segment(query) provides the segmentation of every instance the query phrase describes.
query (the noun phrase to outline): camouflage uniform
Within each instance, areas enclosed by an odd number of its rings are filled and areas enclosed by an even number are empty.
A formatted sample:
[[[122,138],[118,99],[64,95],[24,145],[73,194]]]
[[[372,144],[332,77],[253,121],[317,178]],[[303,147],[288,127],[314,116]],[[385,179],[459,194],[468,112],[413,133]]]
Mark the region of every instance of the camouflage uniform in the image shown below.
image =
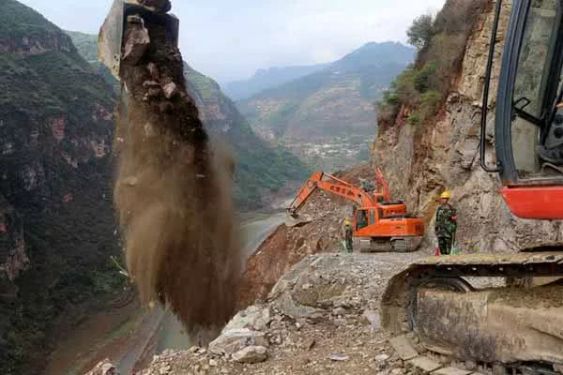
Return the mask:
[[[448,203],[440,205],[436,213],[435,233],[438,240],[439,247],[441,255],[450,255],[455,237],[457,227],[456,216],[456,209]]]

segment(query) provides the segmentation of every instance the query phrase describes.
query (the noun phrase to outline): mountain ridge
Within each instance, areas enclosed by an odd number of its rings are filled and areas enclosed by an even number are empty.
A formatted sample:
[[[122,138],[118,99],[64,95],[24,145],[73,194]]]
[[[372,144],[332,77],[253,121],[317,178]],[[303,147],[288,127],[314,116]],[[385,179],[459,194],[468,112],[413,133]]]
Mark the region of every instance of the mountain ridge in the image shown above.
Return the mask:
[[[365,139],[375,137],[376,127],[376,117],[374,103],[383,93],[399,73],[414,60],[414,49],[397,42],[385,42],[383,43],[368,43],[319,71],[267,90],[237,103],[239,110],[249,121],[254,131],[270,143],[290,148],[293,153],[312,166],[329,170],[342,169],[363,161],[368,161],[370,144]]]
[[[253,76],[247,79],[228,82],[221,84],[225,92],[232,100],[237,101],[247,99],[263,91],[305,76],[325,68],[329,64],[315,64],[313,65],[289,66],[282,66],[263,69],[258,69]]]

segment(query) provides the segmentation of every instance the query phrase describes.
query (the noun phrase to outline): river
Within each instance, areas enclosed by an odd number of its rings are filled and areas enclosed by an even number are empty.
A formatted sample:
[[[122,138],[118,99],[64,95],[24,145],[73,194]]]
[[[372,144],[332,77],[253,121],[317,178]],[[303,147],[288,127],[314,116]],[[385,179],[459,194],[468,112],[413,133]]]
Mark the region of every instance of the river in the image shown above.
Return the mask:
[[[80,375],[91,368],[97,363],[107,358],[118,367],[121,374],[131,374],[133,370],[147,364],[156,355],[167,349],[188,349],[191,341],[173,314],[158,307],[148,311],[142,309],[134,299],[130,303],[94,314],[78,326],[68,335],[57,343],[55,350],[48,359],[45,375]],[[245,261],[258,247],[285,219],[285,213],[259,214],[241,224],[242,252]]]

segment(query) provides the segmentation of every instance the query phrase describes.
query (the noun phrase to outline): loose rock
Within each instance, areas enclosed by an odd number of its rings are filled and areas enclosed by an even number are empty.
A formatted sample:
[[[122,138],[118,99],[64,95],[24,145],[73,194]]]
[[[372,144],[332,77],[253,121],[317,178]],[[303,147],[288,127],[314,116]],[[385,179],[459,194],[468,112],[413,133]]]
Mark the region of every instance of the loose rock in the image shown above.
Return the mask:
[[[266,347],[260,346],[249,346],[233,354],[232,358],[235,362],[252,364],[262,362],[266,360],[268,356]]]

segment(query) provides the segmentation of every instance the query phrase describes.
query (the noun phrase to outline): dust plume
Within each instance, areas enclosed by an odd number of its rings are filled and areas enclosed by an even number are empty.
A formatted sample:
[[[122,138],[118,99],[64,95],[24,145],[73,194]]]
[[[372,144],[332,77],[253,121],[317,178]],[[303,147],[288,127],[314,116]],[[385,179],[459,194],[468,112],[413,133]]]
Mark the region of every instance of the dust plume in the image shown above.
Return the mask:
[[[166,29],[160,23],[148,24],[142,21],[129,26],[126,36],[127,44],[125,48],[131,57],[129,61],[126,54],[120,74],[124,87],[118,114],[115,149],[118,156],[118,168],[115,189],[115,203],[123,233],[128,271],[138,288],[141,300],[145,304],[155,301],[168,304],[192,334],[202,328],[220,328],[234,313],[240,264],[238,233],[231,196],[232,175],[234,164],[232,156],[221,147],[213,147],[204,129],[193,101],[186,92],[181,55],[175,45],[167,39]]]

